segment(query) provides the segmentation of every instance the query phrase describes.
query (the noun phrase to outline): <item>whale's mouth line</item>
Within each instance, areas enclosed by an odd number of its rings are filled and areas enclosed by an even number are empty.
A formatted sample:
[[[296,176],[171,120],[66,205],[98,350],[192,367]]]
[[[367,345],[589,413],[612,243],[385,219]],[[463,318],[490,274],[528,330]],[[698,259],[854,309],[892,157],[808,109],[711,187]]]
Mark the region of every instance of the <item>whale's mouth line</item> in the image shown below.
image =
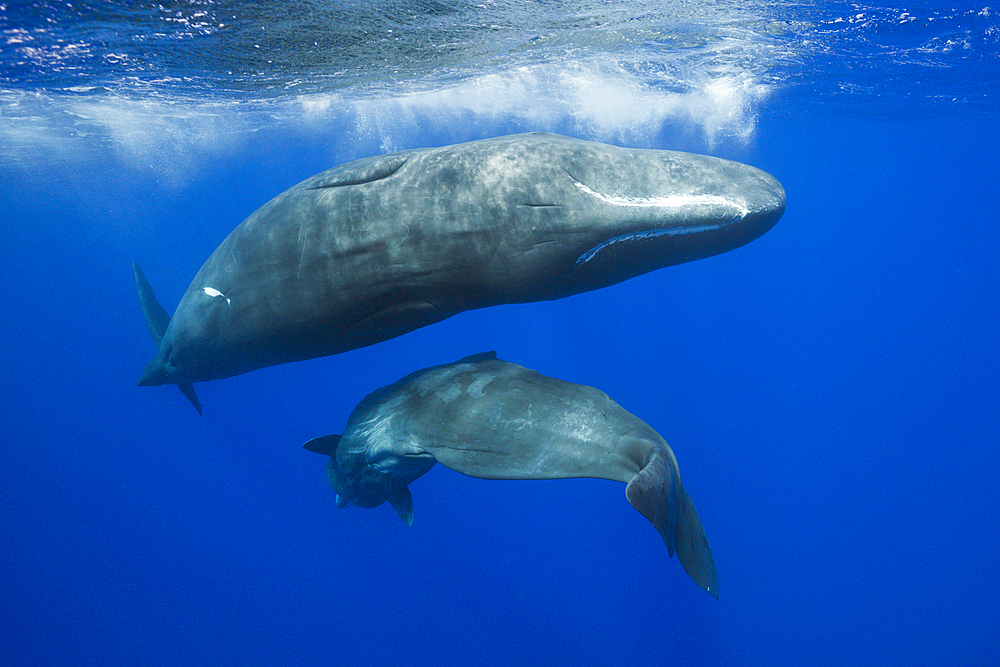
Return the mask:
[[[668,236],[676,236],[720,230],[728,226],[740,218],[735,218],[722,222],[662,229],[644,230],[621,235],[604,241],[583,253],[574,263],[574,269],[589,261],[600,252],[611,245],[630,242],[641,241]]]
[[[715,221],[698,224],[688,224],[674,227],[658,228],[631,232],[610,238],[589,249],[578,257],[574,264],[574,268],[578,267],[594,258],[602,250],[612,245],[637,241],[643,241],[668,236],[695,234],[723,229],[747,216],[751,211],[742,203],[719,195],[709,194],[677,194],[647,197],[636,197],[608,195],[594,190],[564,169],[576,188],[587,195],[614,206],[642,208],[677,209],[688,207],[711,207]],[[689,217],[697,218],[697,211],[689,213]]]

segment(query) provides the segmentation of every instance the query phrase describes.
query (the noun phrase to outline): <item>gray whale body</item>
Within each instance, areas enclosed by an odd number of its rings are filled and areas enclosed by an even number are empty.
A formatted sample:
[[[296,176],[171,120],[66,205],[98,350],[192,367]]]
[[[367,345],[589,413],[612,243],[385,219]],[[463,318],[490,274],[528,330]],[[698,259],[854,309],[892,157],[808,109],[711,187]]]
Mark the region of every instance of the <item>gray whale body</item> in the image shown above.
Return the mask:
[[[595,388],[565,382],[499,359],[491,352],[415,372],[366,396],[350,415],[343,435],[327,435],[308,441],[303,447],[328,456],[327,475],[339,506],[377,507],[388,500],[408,526],[413,524],[413,504],[408,485],[438,463],[463,474],[484,479],[546,479],[590,477],[625,482],[627,500],[653,524],[663,539],[671,557],[675,554],[694,582],[718,598],[718,576],[709,544],[699,517],[681,481],[676,458],[664,439],[651,427]]]
[[[177,384],[200,411],[192,383],[229,377],[271,365],[335,354],[380,342],[468,310],[502,304],[550,300],[605,287],[652,270],[715,255],[738,247],[764,234],[782,216],[786,200],[782,185],[769,174],[741,163],[674,151],[623,148],[546,133],[529,133],[370,157],[332,168],[302,182],[271,200],[239,225],[204,263],[170,318],[156,300],[138,265],[134,266],[141,303],[158,352],[140,376],[139,385]]]

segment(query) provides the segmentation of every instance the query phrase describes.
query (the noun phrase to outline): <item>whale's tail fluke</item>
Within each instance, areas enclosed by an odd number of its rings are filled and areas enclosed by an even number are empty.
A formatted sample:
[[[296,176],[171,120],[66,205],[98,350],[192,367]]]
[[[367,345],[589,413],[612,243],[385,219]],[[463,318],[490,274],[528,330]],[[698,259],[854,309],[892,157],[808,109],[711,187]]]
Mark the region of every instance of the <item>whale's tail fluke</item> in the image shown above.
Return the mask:
[[[138,264],[134,262],[133,267],[141,304],[148,328],[158,351],[162,340],[170,321],[170,317],[158,302],[152,288]],[[186,398],[190,401],[200,415],[202,414],[202,408],[192,383],[183,383],[177,385]],[[157,364],[162,365],[162,361],[157,358],[150,363],[139,382],[140,387],[152,382],[144,382],[150,373],[150,367]]]
[[[683,484],[680,489],[681,501],[676,532],[676,548],[677,556],[685,570],[698,585],[705,589],[718,599],[718,574],[712,553],[702,524],[695,508]]]
[[[626,496],[630,503],[651,522],[662,536],[672,557],[675,551],[679,561],[694,582],[718,598],[718,574],[709,544],[699,517],[680,479],[673,457],[659,449],[655,449],[647,464],[626,486]]]

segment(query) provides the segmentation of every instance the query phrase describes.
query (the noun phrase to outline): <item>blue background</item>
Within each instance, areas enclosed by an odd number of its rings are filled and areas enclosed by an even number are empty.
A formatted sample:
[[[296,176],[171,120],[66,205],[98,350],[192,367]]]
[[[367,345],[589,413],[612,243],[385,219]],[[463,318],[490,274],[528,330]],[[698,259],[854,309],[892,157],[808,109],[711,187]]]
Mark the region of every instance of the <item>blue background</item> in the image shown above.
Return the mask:
[[[682,131],[662,133],[655,145],[740,159],[778,176],[789,195],[786,215],[765,237],[728,254],[655,272],[607,289],[558,301],[473,311],[371,348],[199,385],[204,418],[174,388],[138,389],[134,381],[154,352],[137,300],[130,262],[139,261],[168,312],[221,238],[266,200],[316,171],[379,150],[377,138],[342,146],[336,125],[318,135],[279,126],[215,154],[211,162],[181,178],[109,153],[0,174],[2,452],[0,462],[0,663],[15,665],[205,664],[486,665],[674,664],[685,665],[883,664],[888,665],[992,664],[1000,652],[997,510],[1000,485],[1000,312],[998,295],[1000,138],[995,117],[963,114],[886,119],[823,111],[819,105],[792,113],[763,114],[753,141],[710,146]],[[714,550],[720,577],[719,602],[693,584],[644,518],[627,505],[622,485],[605,481],[498,482],[470,479],[438,466],[412,485],[416,523],[408,529],[390,508],[337,510],[324,474],[325,460],[299,446],[316,435],[339,432],[362,396],[412,371],[486,349],[545,374],[600,388],[662,433],[673,448]],[[440,144],[539,128],[497,119],[411,136],[412,146]]]

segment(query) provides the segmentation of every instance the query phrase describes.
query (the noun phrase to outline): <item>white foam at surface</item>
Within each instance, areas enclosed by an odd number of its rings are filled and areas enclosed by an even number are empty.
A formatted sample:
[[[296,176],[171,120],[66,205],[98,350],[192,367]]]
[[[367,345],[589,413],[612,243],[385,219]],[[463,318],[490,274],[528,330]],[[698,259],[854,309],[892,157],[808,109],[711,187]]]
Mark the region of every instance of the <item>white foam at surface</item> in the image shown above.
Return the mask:
[[[115,30],[107,30],[108,15],[82,4],[75,20],[43,21],[31,29],[19,24],[32,15],[0,2],[0,20],[8,48],[0,53],[0,108],[0,164],[26,170],[55,159],[73,162],[111,155],[141,169],[162,169],[180,178],[223,154],[243,150],[260,130],[300,132],[336,147],[335,155],[361,156],[435,142],[448,143],[519,131],[546,130],[639,147],[661,147],[666,137],[694,138],[711,152],[722,142],[751,142],[766,97],[782,86],[782,101],[767,111],[828,108],[832,100],[869,116],[878,100],[895,114],[980,107],[996,114],[996,91],[983,85],[997,68],[997,25],[991,10],[926,6],[898,9],[864,1],[819,3],[707,0],[538,3],[393,2],[284,4],[286,12],[276,16],[270,3],[244,2],[225,10],[212,2],[136,12],[128,4],[108,5]],[[885,49],[871,35],[905,23],[906,31],[892,30],[897,48]]]
[[[608,71],[578,64],[570,67],[520,67],[509,71],[476,76],[446,88],[375,99],[357,99],[349,104],[359,133],[373,133],[382,138],[381,150],[392,151],[407,147],[401,139],[422,126],[444,131],[458,122],[519,126],[527,130],[567,131],[581,138],[648,146],[667,125],[697,129],[711,146],[719,137],[731,137],[745,143],[752,138],[756,122],[756,107],[768,94],[768,87],[743,74],[727,75],[698,84],[690,82],[691,89],[683,92],[660,90],[624,71]],[[321,94],[300,99],[306,121],[320,122],[331,114],[344,114],[342,106],[326,101]]]
[[[667,125],[699,130],[710,145],[722,135],[746,142],[752,137],[757,106],[768,90],[744,74],[727,75],[700,83],[688,82],[689,91],[661,90],[611,64],[596,66],[577,63],[566,67],[539,65],[471,76],[445,87],[378,95],[353,95],[348,91],[290,97],[263,103],[175,98],[164,95],[128,98],[111,95],[52,96],[42,93],[0,92],[0,144],[9,158],[72,159],[74,151],[109,150],[135,168],[187,173],[212,157],[237,148],[262,128],[320,133],[336,128],[338,146],[351,141],[367,145],[375,141],[380,153],[413,147],[424,130],[455,135],[455,142],[506,133],[498,129],[558,131],[583,138],[647,147]]]

